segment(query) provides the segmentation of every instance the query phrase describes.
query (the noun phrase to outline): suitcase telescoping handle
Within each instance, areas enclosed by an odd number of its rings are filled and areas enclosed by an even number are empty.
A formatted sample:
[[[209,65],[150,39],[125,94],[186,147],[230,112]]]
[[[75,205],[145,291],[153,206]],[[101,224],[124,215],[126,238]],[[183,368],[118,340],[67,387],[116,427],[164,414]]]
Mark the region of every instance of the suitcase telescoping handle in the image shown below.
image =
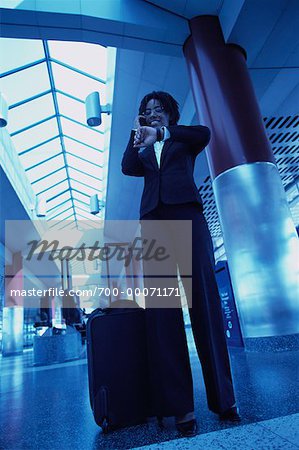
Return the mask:
[[[106,243],[108,242],[104,243],[104,247],[107,248],[110,246],[118,247],[121,249],[125,248],[126,253],[126,257],[130,249],[130,245],[132,245],[128,242],[124,242],[120,243],[121,242],[113,243]],[[110,278],[111,278],[110,274],[109,261],[109,257],[107,257],[106,260],[107,276],[109,291],[109,303],[108,307],[111,307],[112,302],[112,298],[111,294],[112,290],[110,284]],[[126,277],[127,278],[131,278],[133,281],[133,274],[132,261],[131,261],[129,266],[125,265]],[[135,293],[135,289],[132,289],[133,299],[134,302],[136,302]]]

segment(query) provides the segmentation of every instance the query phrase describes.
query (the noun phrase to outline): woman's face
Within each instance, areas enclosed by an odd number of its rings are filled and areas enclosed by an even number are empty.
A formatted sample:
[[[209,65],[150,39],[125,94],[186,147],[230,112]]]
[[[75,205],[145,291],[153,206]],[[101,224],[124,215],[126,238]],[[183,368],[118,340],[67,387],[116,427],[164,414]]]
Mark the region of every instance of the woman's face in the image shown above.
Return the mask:
[[[145,111],[143,115],[144,115],[146,121],[146,125],[149,126],[156,128],[169,125],[169,115],[170,114],[166,113],[159,100],[153,99],[152,99],[147,103]]]

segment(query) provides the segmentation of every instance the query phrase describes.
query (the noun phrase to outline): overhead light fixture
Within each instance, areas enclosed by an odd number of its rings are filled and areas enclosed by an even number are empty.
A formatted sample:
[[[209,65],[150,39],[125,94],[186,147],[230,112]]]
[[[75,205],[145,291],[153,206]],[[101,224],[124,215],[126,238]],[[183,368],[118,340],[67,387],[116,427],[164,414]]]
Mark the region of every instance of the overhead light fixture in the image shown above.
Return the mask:
[[[90,197],[90,213],[94,215],[98,214],[100,211],[99,199],[97,194],[96,194]]]
[[[37,197],[35,210],[37,217],[45,217],[47,213],[47,203],[45,198]]]
[[[101,107],[100,101],[100,97],[99,92],[93,92],[87,96],[85,101],[86,111],[86,116],[87,124],[92,127],[95,127],[101,125],[102,121],[101,116],[102,113],[105,113],[110,114],[111,110],[109,105],[102,105]]]
[[[8,120],[8,107],[7,102],[5,98],[1,92],[0,93],[0,127],[2,128],[7,126]]]

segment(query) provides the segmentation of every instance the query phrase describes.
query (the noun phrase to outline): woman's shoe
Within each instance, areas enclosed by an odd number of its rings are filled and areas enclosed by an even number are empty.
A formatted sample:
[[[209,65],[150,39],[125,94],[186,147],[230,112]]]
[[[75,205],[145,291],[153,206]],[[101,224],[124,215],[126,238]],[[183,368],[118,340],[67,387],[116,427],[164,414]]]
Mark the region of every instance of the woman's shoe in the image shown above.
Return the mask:
[[[219,419],[223,421],[238,422],[242,421],[241,420],[241,417],[238,409],[235,405],[224,412],[219,414]]]
[[[176,423],[176,428],[183,437],[192,437],[196,435],[197,433],[197,424],[196,419],[192,419],[192,420],[186,422]]]

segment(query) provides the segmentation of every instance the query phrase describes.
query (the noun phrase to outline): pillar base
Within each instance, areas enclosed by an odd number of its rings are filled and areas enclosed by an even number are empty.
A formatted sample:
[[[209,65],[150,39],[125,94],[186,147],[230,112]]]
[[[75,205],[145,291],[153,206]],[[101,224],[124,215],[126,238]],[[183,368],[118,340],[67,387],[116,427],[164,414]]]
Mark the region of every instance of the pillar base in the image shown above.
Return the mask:
[[[299,333],[299,241],[291,215],[277,167],[274,163],[261,162],[241,165],[228,170],[217,177],[213,183],[213,187],[222,228],[225,247],[243,335],[245,337],[279,336]]]
[[[15,306],[11,307],[3,307],[3,324],[2,347],[2,356],[6,356],[17,355],[22,354],[23,350],[23,334],[24,312],[24,308],[20,306]]]
[[[269,353],[287,351],[299,351],[299,334],[294,334],[292,335],[287,335],[266,337],[252,338],[245,338],[245,347],[246,351],[251,352],[262,352]]]

